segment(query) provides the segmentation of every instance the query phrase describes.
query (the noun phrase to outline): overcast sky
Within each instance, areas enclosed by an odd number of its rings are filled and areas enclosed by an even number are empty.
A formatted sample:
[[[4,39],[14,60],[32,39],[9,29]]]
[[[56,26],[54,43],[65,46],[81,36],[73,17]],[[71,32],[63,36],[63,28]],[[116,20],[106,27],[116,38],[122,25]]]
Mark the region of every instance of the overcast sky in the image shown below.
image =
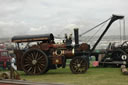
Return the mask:
[[[62,34],[62,35],[67,32],[70,33],[74,27],[78,27],[80,29],[80,33],[81,33],[87,30],[101,22],[109,18],[112,14],[116,14],[123,15],[125,16],[126,24],[126,28],[128,28],[128,24],[127,26],[128,20],[128,10],[127,12],[128,6],[128,0],[0,0],[0,37],[8,37],[16,35],[31,34],[37,34],[52,33],[56,35]],[[117,21],[111,28],[109,32],[106,34],[119,34],[119,30],[116,30],[119,28],[119,24]]]

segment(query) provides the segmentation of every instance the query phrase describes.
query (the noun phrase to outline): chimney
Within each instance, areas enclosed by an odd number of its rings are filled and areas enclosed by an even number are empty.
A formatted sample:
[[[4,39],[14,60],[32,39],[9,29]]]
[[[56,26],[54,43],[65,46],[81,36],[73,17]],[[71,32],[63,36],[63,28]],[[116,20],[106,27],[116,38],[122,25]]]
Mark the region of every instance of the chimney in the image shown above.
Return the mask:
[[[74,28],[74,33],[75,45],[79,45],[79,37],[78,28]]]

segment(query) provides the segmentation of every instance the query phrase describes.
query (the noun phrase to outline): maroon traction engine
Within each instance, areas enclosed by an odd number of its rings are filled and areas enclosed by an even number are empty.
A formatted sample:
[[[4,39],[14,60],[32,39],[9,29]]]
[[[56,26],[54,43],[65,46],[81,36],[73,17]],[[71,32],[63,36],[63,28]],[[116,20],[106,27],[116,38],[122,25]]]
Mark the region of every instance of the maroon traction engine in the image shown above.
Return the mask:
[[[64,68],[66,65],[66,61],[67,59],[71,59],[70,66],[70,70],[71,68],[72,73],[78,74],[81,73],[85,73],[87,70],[89,65],[89,61],[88,56],[90,50],[90,46],[89,45],[85,43],[79,44],[79,42],[78,29],[74,29],[75,45],[72,45],[72,39],[70,36],[69,39],[66,35],[65,39],[62,44],[57,44],[54,42],[54,38],[53,34],[37,35],[18,36],[14,36],[12,39],[12,42],[14,42],[16,46],[14,50],[14,52],[16,56],[16,62],[18,70],[22,70],[27,74],[31,75],[47,73],[46,72],[51,69],[55,69],[60,67]]]

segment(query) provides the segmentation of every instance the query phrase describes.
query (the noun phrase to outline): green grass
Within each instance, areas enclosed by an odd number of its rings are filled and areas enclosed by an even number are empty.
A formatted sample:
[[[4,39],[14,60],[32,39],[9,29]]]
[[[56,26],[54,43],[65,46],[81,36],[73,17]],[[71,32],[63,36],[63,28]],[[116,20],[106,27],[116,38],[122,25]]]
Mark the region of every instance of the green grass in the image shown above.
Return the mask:
[[[21,74],[21,78],[24,79],[31,81],[39,82],[43,82],[47,83],[45,82],[54,83],[61,83],[73,85],[128,85],[128,76],[122,74],[120,70],[120,68],[89,68],[89,70],[84,74],[72,74],[69,67],[68,67],[64,69],[62,69],[62,68],[54,70],[49,70],[46,74],[40,75],[35,75],[29,76],[31,75],[25,75],[24,72],[18,72]]]

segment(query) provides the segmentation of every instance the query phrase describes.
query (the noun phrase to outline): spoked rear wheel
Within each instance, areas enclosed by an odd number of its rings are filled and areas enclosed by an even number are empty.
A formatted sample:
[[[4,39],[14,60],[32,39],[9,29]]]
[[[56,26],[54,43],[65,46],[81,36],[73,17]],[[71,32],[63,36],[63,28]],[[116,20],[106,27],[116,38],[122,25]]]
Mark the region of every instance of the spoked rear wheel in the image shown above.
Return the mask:
[[[72,72],[72,73],[77,74],[81,74],[86,72],[88,68],[88,63],[86,59],[81,57],[76,57],[72,59],[70,63],[70,68]]]
[[[27,51],[22,58],[22,62],[20,63],[22,63],[22,67],[25,73],[31,75],[35,75],[42,74],[46,72],[48,68],[48,58],[44,52],[38,49],[31,49]]]

